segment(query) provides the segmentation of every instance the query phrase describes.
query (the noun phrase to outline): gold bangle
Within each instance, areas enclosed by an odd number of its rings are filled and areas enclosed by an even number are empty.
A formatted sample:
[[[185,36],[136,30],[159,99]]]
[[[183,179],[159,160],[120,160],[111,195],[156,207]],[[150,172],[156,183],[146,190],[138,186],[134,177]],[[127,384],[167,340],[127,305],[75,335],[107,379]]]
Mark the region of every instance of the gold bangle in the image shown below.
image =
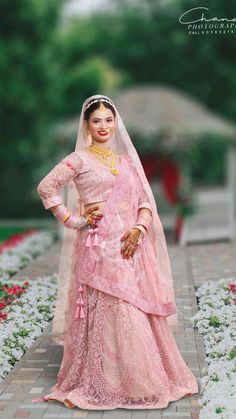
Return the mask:
[[[63,223],[67,221],[72,214],[71,213],[70,211],[68,214],[67,212],[61,220]]]

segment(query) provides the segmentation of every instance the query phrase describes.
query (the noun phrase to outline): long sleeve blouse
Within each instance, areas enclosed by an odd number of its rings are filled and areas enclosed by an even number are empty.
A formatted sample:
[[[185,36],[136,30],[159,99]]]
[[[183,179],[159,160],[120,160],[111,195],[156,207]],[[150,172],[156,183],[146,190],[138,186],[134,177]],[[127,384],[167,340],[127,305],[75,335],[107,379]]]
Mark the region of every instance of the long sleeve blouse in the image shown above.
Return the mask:
[[[106,201],[113,187],[116,176],[112,174],[108,166],[99,162],[98,159],[91,156],[84,150],[74,151],[65,157],[41,180],[37,187],[37,191],[45,208],[48,209],[56,205],[63,203],[63,199],[61,193],[62,187],[68,183],[73,181],[79,193],[84,205],[96,202]],[[149,208],[151,211],[151,204],[147,195],[143,188],[142,184],[132,160],[128,155],[123,155],[128,161],[129,166],[131,170],[131,176],[135,176],[135,187],[137,187],[137,192],[139,196],[139,204],[138,208]]]

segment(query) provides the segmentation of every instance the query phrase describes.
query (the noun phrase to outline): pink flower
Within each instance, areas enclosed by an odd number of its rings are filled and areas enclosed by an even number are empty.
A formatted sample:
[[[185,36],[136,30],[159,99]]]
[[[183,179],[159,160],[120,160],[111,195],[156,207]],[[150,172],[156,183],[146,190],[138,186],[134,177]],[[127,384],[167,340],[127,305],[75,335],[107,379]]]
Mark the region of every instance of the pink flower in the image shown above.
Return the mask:
[[[228,286],[229,291],[233,293],[236,293],[236,284],[234,283],[230,283]]]

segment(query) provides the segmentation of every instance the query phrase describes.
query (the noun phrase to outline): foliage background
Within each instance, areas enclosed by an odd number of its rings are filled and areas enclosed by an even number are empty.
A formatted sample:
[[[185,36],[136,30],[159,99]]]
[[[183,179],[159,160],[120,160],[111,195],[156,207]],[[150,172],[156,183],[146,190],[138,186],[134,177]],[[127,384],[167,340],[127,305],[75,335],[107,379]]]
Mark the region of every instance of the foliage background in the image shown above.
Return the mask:
[[[1,22],[0,50],[1,146],[0,162],[2,171],[0,182],[3,200],[0,209],[1,218],[46,216],[36,192],[36,187],[42,177],[49,171],[62,155],[72,150],[64,148],[55,134],[55,128],[58,122],[73,116],[77,116],[84,99],[89,95],[97,93],[112,95],[124,87],[142,84],[164,84],[178,87],[198,99],[223,116],[234,122],[236,115],[236,76],[235,72],[236,52],[235,35],[207,36],[192,37],[186,34],[186,28],[178,22],[178,18],[186,10],[199,5],[193,0],[184,0],[160,2],[151,0],[140,1],[111,0],[107,9],[85,16],[76,16],[68,20],[63,17],[64,0],[12,0],[10,4],[5,0],[0,1]],[[224,144],[213,140],[199,146],[204,148],[205,158],[197,148],[188,151],[188,158],[192,160],[194,168],[193,175],[203,182],[213,183],[222,179],[224,170],[218,157],[224,148]],[[206,3],[212,14],[221,17],[233,17],[235,12],[234,3],[220,0],[211,0]],[[211,168],[205,172],[207,157],[210,152],[212,163]]]

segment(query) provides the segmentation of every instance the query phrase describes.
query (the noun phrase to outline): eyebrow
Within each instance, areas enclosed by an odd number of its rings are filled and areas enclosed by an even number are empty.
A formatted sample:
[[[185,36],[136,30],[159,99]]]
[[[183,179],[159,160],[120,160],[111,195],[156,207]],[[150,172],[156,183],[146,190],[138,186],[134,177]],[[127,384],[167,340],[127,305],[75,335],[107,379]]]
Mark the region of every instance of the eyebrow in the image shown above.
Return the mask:
[[[103,118],[93,117],[92,120],[97,119],[99,120]],[[108,119],[113,117],[111,116],[107,117],[104,119]]]

